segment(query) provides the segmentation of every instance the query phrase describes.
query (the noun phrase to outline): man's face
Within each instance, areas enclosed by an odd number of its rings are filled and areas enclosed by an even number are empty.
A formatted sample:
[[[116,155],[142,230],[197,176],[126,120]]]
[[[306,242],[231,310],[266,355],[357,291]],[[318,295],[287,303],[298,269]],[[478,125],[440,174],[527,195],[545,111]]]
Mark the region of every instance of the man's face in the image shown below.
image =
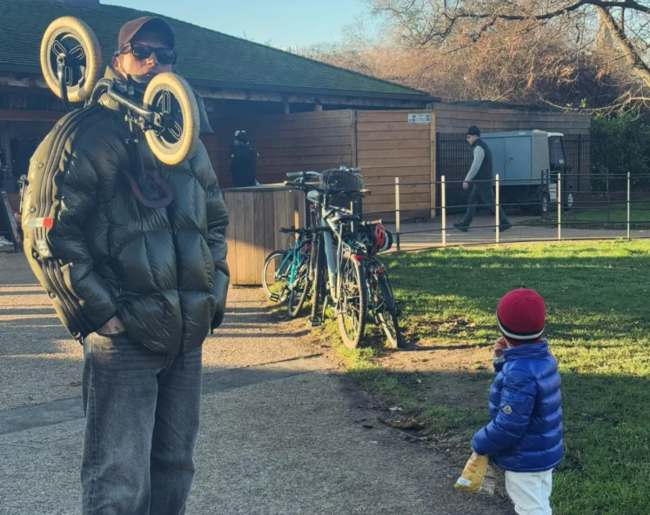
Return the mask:
[[[472,145],[475,143],[478,138],[478,136],[472,135],[467,135],[467,140],[470,145]]]
[[[147,58],[141,59],[137,59],[130,50],[128,53],[122,54],[115,59],[114,64],[115,69],[123,76],[132,75],[149,75],[153,76],[165,72],[172,72],[173,64],[160,64],[154,51]],[[130,45],[140,44],[145,45],[154,49],[170,49],[165,40],[159,33],[147,31],[143,31],[135,35]]]

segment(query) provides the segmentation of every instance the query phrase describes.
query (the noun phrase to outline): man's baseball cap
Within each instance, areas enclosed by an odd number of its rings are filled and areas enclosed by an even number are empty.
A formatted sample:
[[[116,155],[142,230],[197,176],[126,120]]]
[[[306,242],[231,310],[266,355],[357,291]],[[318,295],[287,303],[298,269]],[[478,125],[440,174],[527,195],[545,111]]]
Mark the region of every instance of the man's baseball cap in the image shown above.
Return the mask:
[[[128,22],[122,26],[119,33],[118,40],[118,50],[122,49],[127,43],[131,42],[138,32],[145,29],[149,31],[156,32],[162,35],[170,49],[174,49],[175,43],[175,37],[172,29],[168,23],[163,19],[158,17],[144,16]]]
[[[480,130],[479,128],[475,126],[471,126],[467,131],[467,136],[480,136],[481,134]]]

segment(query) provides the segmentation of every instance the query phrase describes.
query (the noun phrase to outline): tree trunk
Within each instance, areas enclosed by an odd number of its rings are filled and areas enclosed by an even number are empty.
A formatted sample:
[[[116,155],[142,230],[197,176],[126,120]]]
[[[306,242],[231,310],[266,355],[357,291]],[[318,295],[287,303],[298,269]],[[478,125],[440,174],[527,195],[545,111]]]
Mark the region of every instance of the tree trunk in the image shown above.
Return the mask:
[[[635,73],[645,84],[650,89],[650,69],[641,58],[636,50],[612,15],[609,10],[599,6],[594,7],[599,16],[602,23],[606,26],[610,33],[613,40],[617,43],[626,59],[633,69]]]

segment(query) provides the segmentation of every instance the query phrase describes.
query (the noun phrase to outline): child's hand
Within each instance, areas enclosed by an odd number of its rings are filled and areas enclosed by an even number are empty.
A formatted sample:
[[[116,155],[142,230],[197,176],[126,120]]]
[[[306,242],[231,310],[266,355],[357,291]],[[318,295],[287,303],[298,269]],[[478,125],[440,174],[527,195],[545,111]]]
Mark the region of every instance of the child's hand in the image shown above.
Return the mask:
[[[473,451],[465,467],[473,473],[476,473],[477,469],[477,463],[479,459],[481,456],[475,452]]]
[[[503,356],[503,351],[508,348],[508,345],[506,339],[502,336],[495,342],[493,350],[493,357],[496,358]]]

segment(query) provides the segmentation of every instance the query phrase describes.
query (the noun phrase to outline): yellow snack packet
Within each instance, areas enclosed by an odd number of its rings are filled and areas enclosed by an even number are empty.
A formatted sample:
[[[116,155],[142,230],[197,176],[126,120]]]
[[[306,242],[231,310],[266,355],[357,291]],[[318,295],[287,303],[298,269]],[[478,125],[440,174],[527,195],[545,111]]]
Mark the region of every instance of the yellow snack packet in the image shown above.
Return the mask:
[[[496,476],[493,468],[489,463],[489,456],[472,453],[471,457],[469,458],[461,475],[454,486],[456,490],[467,492],[493,495],[496,487]]]

